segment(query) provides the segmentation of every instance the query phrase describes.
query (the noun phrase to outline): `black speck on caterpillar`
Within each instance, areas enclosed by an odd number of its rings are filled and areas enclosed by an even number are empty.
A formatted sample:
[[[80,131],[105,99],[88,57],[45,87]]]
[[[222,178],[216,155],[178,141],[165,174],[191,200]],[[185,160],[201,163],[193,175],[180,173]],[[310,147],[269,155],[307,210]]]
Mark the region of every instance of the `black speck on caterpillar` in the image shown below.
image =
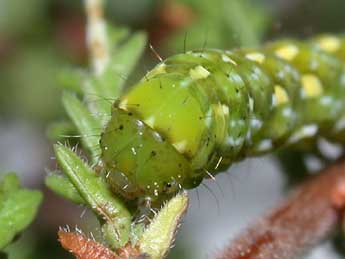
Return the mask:
[[[284,40],[269,43],[257,49],[238,49],[230,51],[204,49],[200,51],[190,51],[172,56],[160,63],[126,94],[113,104],[111,118],[102,134],[100,144],[102,152],[101,157],[103,168],[108,174],[108,181],[114,191],[127,199],[146,198],[159,204],[172,196],[182,189],[189,189],[198,186],[205,177],[225,170],[233,163],[249,156],[255,156],[274,151],[279,148],[291,145],[304,145],[320,136],[339,143],[344,143],[345,137],[345,36],[321,35],[308,41]]]

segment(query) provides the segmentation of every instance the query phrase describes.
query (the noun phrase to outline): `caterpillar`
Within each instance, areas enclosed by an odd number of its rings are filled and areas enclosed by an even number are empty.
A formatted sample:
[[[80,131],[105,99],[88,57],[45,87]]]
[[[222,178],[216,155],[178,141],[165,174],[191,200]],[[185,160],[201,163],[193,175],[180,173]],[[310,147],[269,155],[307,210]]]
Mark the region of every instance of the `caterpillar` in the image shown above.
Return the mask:
[[[289,39],[270,42],[259,48],[228,51],[213,49],[190,51],[172,56],[163,61],[144,76],[142,80],[113,104],[111,117],[100,139],[102,167],[107,174],[107,179],[113,191],[128,200],[144,198],[154,203],[160,203],[183,189],[190,189],[198,186],[205,177],[212,177],[216,174],[225,170],[233,163],[249,156],[255,156],[274,151],[285,146],[299,146],[304,149],[319,136],[341,143],[345,143],[345,36],[322,35],[306,41]]]

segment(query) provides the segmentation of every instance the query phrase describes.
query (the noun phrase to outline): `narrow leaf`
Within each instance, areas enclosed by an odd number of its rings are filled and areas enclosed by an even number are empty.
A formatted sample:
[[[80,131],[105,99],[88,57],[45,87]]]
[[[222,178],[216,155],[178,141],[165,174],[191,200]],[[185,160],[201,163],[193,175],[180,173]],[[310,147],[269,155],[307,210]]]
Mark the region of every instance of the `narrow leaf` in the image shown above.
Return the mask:
[[[54,145],[57,160],[61,168],[76,188],[82,197],[89,205],[94,212],[107,224],[114,234],[114,235],[108,238],[108,241],[112,247],[121,247],[128,241],[130,232],[131,216],[129,212],[122,201],[115,196],[110,190],[108,186],[100,176],[98,175],[70,149],[62,145]]]
[[[112,93],[114,98],[117,98],[121,91],[125,81],[123,79],[128,77],[134,68],[142,54],[145,48],[147,40],[146,33],[138,32],[132,35],[130,39],[113,54],[112,58],[113,62],[110,65],[110,71],[115,71],[121,76],[116,78],[117,80],[116,84],[118,85],[117,89],[117,93]]]
[[[70,90],[76,93],[82,93],[82,83],[86,75],[84,71],[71,68],[66,68],[61,70],[58,74],[58,80],[62,86],[65,90]]]
[[[186,192],[179,194],[170,200],[159,212],[155,217],[152,222],[145,231],[139,241],[140,251],[145,254],[147,254],[153,259],[160,259],[165,257],[171,246],[174,240],[177,229],[179,226],[182,217],[186,211],[188,206],[188,197]]]
[[[128,28],[127,27],[123,27],[113,26],[109,24],[107,24],[107,29],[108,35],[109,45],[112,50],[115,50],[116,48],[119,44],[122,41],[127,37],[129,36],[130,32]]]
[[[99,77],[94,77],[84,85],[85,92],[84,93],[88,101],[90,110],[94,113],[103,114],[104,116],[100,118],[103,126],[107,121],[109,117],[105,115],[110,115],[111,107],[112,104],[119,96],[126,80],[134,68],[143,52],[146,42],[146,38],[145,34],[139,32],[130,37],[127,42],[112,52],[111,60],[105,72]]]
[[[65,139],[69,136],[75,134],[76,130],[76,129],[73,123],[69,121],[59,121],[61,122],[56,122],[52,123],[48,126],[47,133],[48,138],[56,140]]]
[[[93,117],[90,113],[77,97],[73,94],[66,92],[65,91],[62,98],[63,104],[68,114],[79,131],[81,135],[80,135],[83,145],[90,151],[92,158],[93,162],[96,163],[98,159],[99,155],[99,140],[101,132],[101,126],[98,120]]]
[[[57,194],[75,203],[82,204],[86,204],[85,200],[81,197],[78,191],[72,183],[65,176],[52,173],[45,177],[45,185],[48,187]]]
[[[225,21],[229,27],[233,30],[234,30],[235,35],[238,35],[241,45],[256,45],[258,44],[258,40],[255,33],[252,29],[252,26],[250,26],[250,22],[246,14],[245,10],[241,9],[242,5],[236,1],[230,1],[230,5],[229,2],[225,2],[223,6],[224,6],[224,11],[228,12],[230,11],[232,15],[225,15]],[[240,23],[236,23],[236,25],[233,24],[234,21],[241,21]]]

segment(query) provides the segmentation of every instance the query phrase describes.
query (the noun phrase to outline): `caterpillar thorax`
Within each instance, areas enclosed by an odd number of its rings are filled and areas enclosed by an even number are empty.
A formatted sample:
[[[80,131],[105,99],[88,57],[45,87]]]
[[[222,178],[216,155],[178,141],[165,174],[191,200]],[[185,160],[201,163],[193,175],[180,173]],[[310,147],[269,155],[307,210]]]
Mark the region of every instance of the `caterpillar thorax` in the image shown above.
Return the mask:
[[[104,168],[108,174],[108,180],[114,191],[121,194],[128,199],[143,197],[159,202],[173,195],[182,188],[192,188],[200,184],[203,178],[224,170],[234,162],[246,157],[273,151],[282,146],[294,144],[305,145],[312,139],[320,135],[340,142],[344,140],[345,132],[345,38],[326,35],[307,42],[288,40],[274,42],[257,49],[240,49],[232,51],[212,50],[191,51],[173,56],[160,63],[126,94],[114,104],[111,118],[101,138],[102,158]]]

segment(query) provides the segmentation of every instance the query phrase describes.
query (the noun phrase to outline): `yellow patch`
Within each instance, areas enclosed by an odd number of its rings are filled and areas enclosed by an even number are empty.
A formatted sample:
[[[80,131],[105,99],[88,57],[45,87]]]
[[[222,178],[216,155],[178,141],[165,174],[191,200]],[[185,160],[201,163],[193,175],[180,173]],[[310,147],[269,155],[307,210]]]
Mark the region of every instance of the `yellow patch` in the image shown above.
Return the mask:
[[[210,72],[202,66],[200,65],[197,66],[189,71],[190,77],[194,80],[203,79],[207,78],[210,74]]]
[[[165,63],[161,63],[149,72],[148,72],[146,76],[143,80],[145,80],[147,78],[149,79],[157,75],[166,73],[166,65]]]
[[[276,50],[275,53],[277,56],[281,58],[289,61],[293,60],[298,53],[299,52],[298,48],[294,45],[286,45]]]
[[[125,98],[119,103],[119,108],[127,111],[127,108],[128,100],[129,99]]]
[[[222,108],[224,115],[228,115],[229,113],[229,107],[226,105],[222,105]]]
[[[335,52],[339,49],[340,45],[340,40],[338,38],[330,36],[324,36],[319,39],[318,42],[321,48],[328,52]]]
[[[237,66],[237,63],[228,56],[224,54],[222,54],[222,59],[224,62],[231,63],[236,66]]]
[[[187,143],[187,142],[188,141],[184,140],[176,143],[171,144],[181,153],[184,153],[186,149]]]
[[[145,122],[145,123],[153,129],[154,127],[155,122],[155,118],[152,116],[143,121]]]
[[[249,53],[245,55],[246,58],[259,63],[262,64],[265,60],[265,55],[261,53],[257,52],[251,52],[253,53]]]
[[[229,107],[227,105],[223,104],[223,105],[219,103],[220,104],[216,105],[214,109],[217,114],[221,116],[224,116],[229,114]]]
[[[321,81],[320,82],[319,78],[312,74],[304,74],[301,79],[302,80],[302,84],[305,96],[308,97],[315,97],[319,96],[323,93],[323,89]]]
[[[279,85],[275,85],[274,88],[274,92],[276,99],[277,105],[280,105],[285,103],[289,101],[289,97],[285,89]]]

